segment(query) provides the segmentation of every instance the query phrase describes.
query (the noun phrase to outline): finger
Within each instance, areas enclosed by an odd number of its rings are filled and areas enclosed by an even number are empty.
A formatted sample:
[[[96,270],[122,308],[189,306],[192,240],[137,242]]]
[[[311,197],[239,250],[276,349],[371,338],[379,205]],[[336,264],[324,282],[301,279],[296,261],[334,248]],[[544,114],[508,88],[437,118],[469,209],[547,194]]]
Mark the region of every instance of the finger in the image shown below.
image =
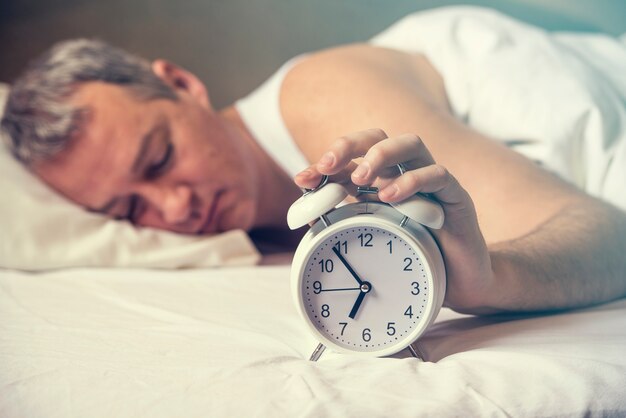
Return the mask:
[[[296,174],[294,181],[298,187],[308,189],[312,189],[316,187],[321,181],[322,175],[315,166],[311,166],[306,169]]]
[[[381,200],[387,202],[397,202],[405,199],[418,192],[425,193],[431,193],[439,201],[444,204],[452,205],[466,202],[469,197],[468,193],[463,189],[456,179],[448,171],[444,166],[433,164],[428,166],[409,171],[397,178],[380,191],[378,195]]]
[[[387,138],[386,133],[380,129],[370,129],[349,134],[336,139],[331,145],[329,150],[325,153],[317,164],[317,168],[319,172],[329,175],[337,173],[343,169],[351,160],[362,156],[375,144]]]
[[[316,188],[321,182],[323,174],[319,172],[315,164],[298,173],[294,178],[294,182],[301,188],[312,189]],[[356,193],[356,186],[353,186],[350,180],[350,175],[356,167],[356,163],[350,161],[348,165],[338,172],[329,176],[329,181],[342,184],[348,190],[350,194]]]
[[[395,166],[400,163],[404,163],[407,168],[417,168],[435,163],[434,159],[422,141],[417,135],[411,134],[405,134],[393,138],[389,138],[374,145],[369,149],[352,176],[352,181],[359,185],[368,184],[378,177],[384,177],[388,176],[389,168],[393,168],[395,177],[399,174]]]

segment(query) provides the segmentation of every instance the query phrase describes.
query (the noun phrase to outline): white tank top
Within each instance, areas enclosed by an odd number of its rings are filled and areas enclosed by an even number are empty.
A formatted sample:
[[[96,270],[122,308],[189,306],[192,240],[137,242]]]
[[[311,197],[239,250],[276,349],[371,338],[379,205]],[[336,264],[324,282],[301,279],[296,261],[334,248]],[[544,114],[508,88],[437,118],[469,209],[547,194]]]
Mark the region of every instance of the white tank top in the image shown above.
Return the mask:
[[[309,166],[308,161],[297,146],[284,123],[280,109],[280,92],[282,83],[286,74],[303,56],[298,56],[285,63],[282,67],[260,86],[247,96],[237,101],[235,107],[249,130],[260,145],[289,176],[293,177],[299,172]]]

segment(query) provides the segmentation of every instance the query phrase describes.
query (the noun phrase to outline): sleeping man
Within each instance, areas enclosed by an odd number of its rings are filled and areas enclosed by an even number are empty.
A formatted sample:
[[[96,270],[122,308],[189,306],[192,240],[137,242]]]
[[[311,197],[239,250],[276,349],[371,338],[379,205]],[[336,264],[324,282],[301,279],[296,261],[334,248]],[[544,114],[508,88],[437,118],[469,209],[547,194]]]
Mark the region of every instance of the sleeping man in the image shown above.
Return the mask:
[[[448,281],[445,305],[464,313],[549,310],[585,306],[624,297],[626,290],[626,214],[602,190],[626,183],[606,167],[593,171],[586,156],[609,142],[609,137],[595,137],[586,122],[596,117],[592,113],[570,125],[565,116],[586,86],[553,62],[548,34],[490,12],[471,9],[450,9],[409,16],[368,44],[347,45],[299,57],[285,64],[272,78],[250,95],[219,111],[213,108],[208,91],[197,77],[165,59],[150,63],[98,41],[76,40],[59,43],[32,64],[13,85],[2,126],[14,155],[54,189],[87,209],[144,226],[191,234],[207,234],[238,228],[286,227],[286,210],[301,194],[300,187],[313,188],[326,173],[336,182],[380,187],[379,198],[386,202],[399,201],[417,192],[430,193],[445,209],[445,224],[441,230],[432,231],[444,255]],[[532,71],[538,89],[528,89],[529,68],[517,75],[507,72],[529,51],[523,46],[532,40],[538,44]],[[568,98],[559,97],[563,113],[556,112],[552,103],[560,93],[559,80],[566,80]],[[623,152],[613,143],[613,164],[624,163]],[[393,170],[401,162],[409,169],[399,178]],[[452,42],[464,43],[470,49],[456,55],[460,47]],[[527,97],[541,98],[530,106]]]

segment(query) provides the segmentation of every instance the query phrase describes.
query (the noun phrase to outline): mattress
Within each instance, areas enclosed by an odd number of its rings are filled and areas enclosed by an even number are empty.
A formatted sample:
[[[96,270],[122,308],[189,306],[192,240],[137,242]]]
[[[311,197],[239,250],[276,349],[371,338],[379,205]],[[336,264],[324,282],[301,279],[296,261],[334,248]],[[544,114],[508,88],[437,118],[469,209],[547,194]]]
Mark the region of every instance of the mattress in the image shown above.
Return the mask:
[[[0,271],[0,417],[124,417],[343,416],[625,416],[626,410],[626,299],[587,309],[544,315],[517,315],[490,317],[468,317],[443,308],[436,322],[418,344],[427,361],[417,360],[404,351],[391,358],[369,358],[326,352],[317,363],[307,359],[318,342],[310,335],[291,301],[288,264],[268,266],[178,270],[120,269],[66,269],[42,273]]]

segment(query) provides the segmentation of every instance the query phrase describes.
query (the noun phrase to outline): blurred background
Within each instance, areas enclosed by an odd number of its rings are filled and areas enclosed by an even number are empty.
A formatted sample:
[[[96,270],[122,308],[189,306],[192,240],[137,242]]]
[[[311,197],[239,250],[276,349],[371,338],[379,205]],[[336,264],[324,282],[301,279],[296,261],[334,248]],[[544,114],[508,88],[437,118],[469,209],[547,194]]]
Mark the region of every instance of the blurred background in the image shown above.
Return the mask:
[[[207,84],[214,104],[218,108],[227,105],[256,87],[285,61],[296,54],[338,44],[366,40],[406,14],[420,10],[454,4],[470,4],[494,8],[512,16],[550,30],[589,31],[620,35],[626,31],[626,0],[477,0],[469,2],[417,0],[107,0],[0,0],[0,82],[11,82],[28,61],[56,41],[74,37],[96,37],[149,58],[168,58],[196,74]]]

